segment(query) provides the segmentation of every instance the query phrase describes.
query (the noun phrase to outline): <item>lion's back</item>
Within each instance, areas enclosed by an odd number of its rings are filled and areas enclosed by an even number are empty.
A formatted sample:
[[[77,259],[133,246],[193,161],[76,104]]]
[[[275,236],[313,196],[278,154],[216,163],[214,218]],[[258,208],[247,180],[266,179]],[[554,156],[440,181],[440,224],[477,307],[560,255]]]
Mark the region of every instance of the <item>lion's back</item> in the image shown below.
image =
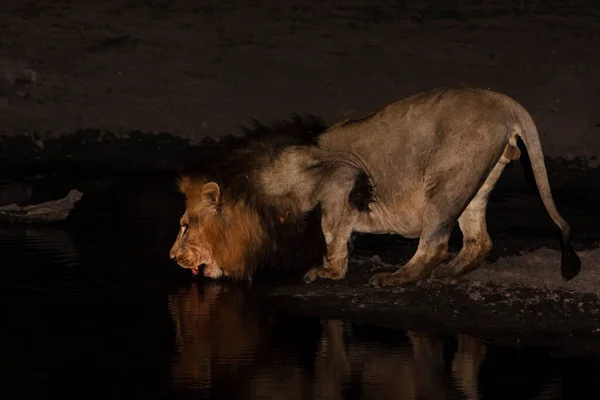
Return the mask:
[[[336,124],[327,129],[318,139],[320,148],[337,153],[364,169],[381,186],[388,180],[401,175],[403,186],[398,190],[409,190],[412,184],[421,181],[425,170],[430,164],[430,155],[440,147],[450,157],[461,157],[461,150],[466,146],[477,145],[483,151],[496,152],[499,144],[504,141],[513,121],[511,110],[515,101],[503,94],[486,89],[460,85],[432,89],[386,105],[365,117]],[[491,129],[465,129],[465,127],[473,128],[479,124]]]

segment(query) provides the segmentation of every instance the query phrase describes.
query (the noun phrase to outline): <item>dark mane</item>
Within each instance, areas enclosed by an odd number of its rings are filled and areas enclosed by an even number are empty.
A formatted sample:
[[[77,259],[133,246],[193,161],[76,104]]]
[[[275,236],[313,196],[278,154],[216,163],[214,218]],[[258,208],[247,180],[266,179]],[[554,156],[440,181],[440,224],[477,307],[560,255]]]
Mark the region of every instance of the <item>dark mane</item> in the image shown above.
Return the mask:
[[[185,167],[183,173],[192,176],[200,176],[218,183],[222,188],[224,195],[231,199],[243,198],[247,200],[258,195],[253,174],[265,168],[278,157],[280,153],[290,146],[316,146],[318,137],[324,132],[327,126],[321,119],[311,116],[303,118],[296,114],[290,121],[278,121],[269,126],[262,124],[255,120],[252,121],[252,128],[241,127],[243,134],[237,137],[229,136],[218,142],[211,148],[206,150],[199,159]]]
[[[259,254],[249,255],[249,268],[254,269],[260,266],[302,267],[304,269],[321,262],[326,249],[320,226],[320,207],[305,215],[285,216],[283,224],[281,212],[274,206],[266,202],[257,178],[258,172],[268,167],[282,151],[291,146],[316,146],[318,137],[327,127],[322,120],[314,116],[302,117],[295,115],[290,121],[279,121],[270,125],[264,125],[254,120],[252,128],[242,127],[243,136],[229,137],[216,143],[208,153],[192,165],[188,165],[181,174],[219,183],[223,201],[234,201],[241,199],[261,216],[261,222],[269,240]]]

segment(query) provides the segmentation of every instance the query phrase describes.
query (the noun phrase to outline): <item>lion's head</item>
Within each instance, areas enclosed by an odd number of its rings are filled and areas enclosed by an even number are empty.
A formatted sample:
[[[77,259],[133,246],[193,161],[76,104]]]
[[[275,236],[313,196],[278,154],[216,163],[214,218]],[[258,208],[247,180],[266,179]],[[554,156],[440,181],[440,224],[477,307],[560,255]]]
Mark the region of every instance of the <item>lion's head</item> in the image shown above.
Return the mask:
[[[199,268],[203,268],[203,274],[208,277],[217,278],[224,276],[236,279],[243,278],[251,278],[253,272],[253,265],[249,261],[249,256],[260,250],[264,234],[257,214],[241,200],[236,201],[224,197],[218,184],[214,182],[207,182],[203,179],[184,176],[178,182],[179,190],[184,194],[186,201],[186,210],[180,220],[180,230],[170,252],[171,258],[176,260],[181,267],[191,269],[194,274],[199,274]]]
[[[180,220],[181,228],[169,255],[182,267],[191,269],[196,275],[202,269],[205,276],[213,278],[251,279],[257,270],[274,272],[285,270],[289,273],[290,268],[306,268],[322,262],[325,251],[325,243],[320,226],[320,211],[319,207],[308,213],[300,212],[293,196],[274,197],[268,194],[260,177],[263,172],[278,167],[273,163],[281,153],[293,146],[315,146],[316,137],[327,128],[323,122],[315,118],[304,119],[297,117],[291,121],[276,123],[271,126],[255,125],[254,129],[245,129],[243,136],[222,140],[185,169],[178,182],[179,191],[185,195],[186,209]]]

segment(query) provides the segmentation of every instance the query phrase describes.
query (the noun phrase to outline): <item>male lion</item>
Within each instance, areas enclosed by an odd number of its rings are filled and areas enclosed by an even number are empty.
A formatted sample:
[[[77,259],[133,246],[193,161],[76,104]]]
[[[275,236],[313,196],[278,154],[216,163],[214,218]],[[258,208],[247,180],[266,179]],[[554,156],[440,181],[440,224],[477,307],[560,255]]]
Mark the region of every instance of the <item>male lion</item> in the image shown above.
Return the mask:
[[[315,246],[316,253],[323,252],[322,261],[303,276],[306,283],[321,278],[340,279],[345,276],[348,264],[348,244],[352,232],[401,235],[407,238],[419,238],[418,250],[405,265],[392,273],[378,273],[371,277],[370,284],[377,286],[399,285],[431,275],[438,278],[462,275],[476,268],[491,250],[492,242],[487,231],[485,214],[489,196],[507,163],[520,157],[516,137],[521,138],[527,149],[536,183],[547,212],[562,231],[562,278],[569,281],[579,273],[580,261],[571,244],[571,228],[557,210],[552,197],[537,129],[529,113],[515,100],[503,94],[484,89],[459,86],[434,89],[388,105],[363,118],[342,122],[326,128],[317,123],[304,127],[297,120],[292,131],[285,125],[249,134],[231,149],[225,151],[198,174],[182,176],[179,186],[186,198],[186,211],[181,220],[181,229],[170,254],[180,265],[195,270],[204,264],[204,275],[215,278],[224,275],[238,278],[250,276],[269,254],[285,254],[277,260],[290,260]],[[448,255],[448,239],[457,221],[463,234],[463,247],[457,256],[447,263],[441,263]],[[307,234],[306,229],[312,225],[304,217],[316,209],[325,246],[320,248],[317,234]],[[303,244],[294,247],[296,238]]]

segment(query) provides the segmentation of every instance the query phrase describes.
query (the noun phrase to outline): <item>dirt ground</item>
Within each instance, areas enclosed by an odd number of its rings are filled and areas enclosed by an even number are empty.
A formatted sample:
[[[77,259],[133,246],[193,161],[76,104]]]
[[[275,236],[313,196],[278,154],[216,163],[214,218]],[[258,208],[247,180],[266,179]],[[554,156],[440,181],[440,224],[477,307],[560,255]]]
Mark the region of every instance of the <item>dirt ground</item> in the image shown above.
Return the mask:
[[[523,333],[538,331],[593,335],[600,333],[600,277],[599,222],[600,82],[600,8],[594,0],[546,1],[445,0],[441,1],[225,1],[143,0],[116,1],[7,1],[0,10],[0,204],[29,204],[63,196],[77,186],[87,199],[116,190],[131,218],[154,219],[160,227],[177,217],[176,212],[131,204],[166,201],[158,191],[172,188],[164,180],[185,161],[210,151],[212,140],[236,133],[253,118],[264,122],[287,118],[294,113],[316,115],[330,122],[361,115],[388,102],[437,86],[464,82],[503,91],[519,100],[533,115],[540,130],[556,203],[574,229],[574,243],[583,261],[582,275],[567,284],[560,280],[557,230],[525,180],[519,163],[507,170],[496,188],[490,207],[490,232],[496,246],[483,268],[455,282],[425,282],[400,288],[375,289],[363,287],[374,270],[401,265],[414,252],[415,242],[391,237],[358,237],[349,278],[341,282],[318,282],[311,286],[294,284],[262,287],[281,306],[387,324],[488,331],[501,328],[506,332]],[[124,183],[127,173],[150,173],[143,191],[135,192]],[[111,178],[96,178],[110,172]]]

